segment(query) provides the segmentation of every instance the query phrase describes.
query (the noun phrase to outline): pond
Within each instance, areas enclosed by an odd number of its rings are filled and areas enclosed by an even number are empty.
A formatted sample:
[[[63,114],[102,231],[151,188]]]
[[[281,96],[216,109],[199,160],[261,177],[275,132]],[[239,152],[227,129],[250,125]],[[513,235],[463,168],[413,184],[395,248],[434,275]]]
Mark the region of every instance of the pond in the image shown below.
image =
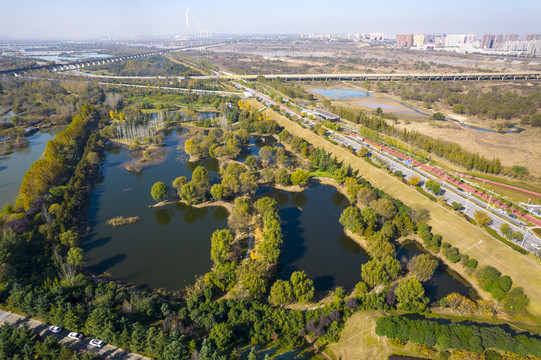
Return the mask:
[[[123,281],[131,282],[141,287],[159,288],[164,287],[170,290],[177,290],[194,283],[195,276],[202,275],[211,269],[210,251],[210,239],[213,231],[227,227],[227,210],[221,207],[195,208],[180,203],[158,208],[148,208],[154,201],[150,195],[151,186],[158,181],[162,181],[169,186],[176,177],[185,176],[191,180],[191,173],[198,164],[208,168],[213,178],[217,177],[217,166],[213,161],[202,161],[197,164],[186,162],[187,157],[183,149],[184,139],[176,131],[165,137],[167,156],[164,162],[150,167],[139,173],[132,173],[125,170],[123,164],[131,159],[127,148],[113,145],[108,148],[101,170],[103,181],[95,186],[90,203],[88,223],[92,228],[90,235],[83,247],[87,261],[87,269],[94,273],[106,272]],[[142,219],[139,223],[115,228],[106,225],[106,221],[117,216],[138,216]]]
[[[55,137],[57,133],[61,132],[66,127],[61,126],[48,129],[43,129],[31,136],[27,137],[30,142],[29,146],[15,151],[12,153],[4,155],[0,155],[0,206],[4,206],[7,202],[12,204],[17,195],[24,176],[34,162],[38,160],[45,149],[47,142]]]
[[[423,283],[423,285],[431,302],[438,301],[451,293],[455,292],[473,299],[477,299],[478,295],[468,282],[455,272],[442,263],[440,261],[440,264],[436,270],[432,279],[427,282]],[[405,241],[397,250],[397,259],[403,262],[423,253],[427,253],[421,245],[414,241]]]
[[[371,95],[369,92],[360,90],[350,89],[314,89],[313,92],[317,93],[326,97],[330,97],[336,100],[342,100],[348,98],[370,97]]]
[[[368,260],[368,256],[360,245],[346,235],[339,221],[342,210],[349,206],[348,200],[333,187],[325,185],[314,185],[299,193],[289,192],[266,188],[260,189],[258,196],[268,196],[274,198],[279,205],[280,217],[282,221],[283,243],[280,261],[281,267],[278,275],[279,279],[289,279],[293,272],[304,270],[313,281],[316,291],[328,291],[340,286],[351,290],[361,279],[361,266]]]
[[[283,145],[277,142],[275,138],[271,136],[251,136],[248,146],[243,147],[243,149],[236,160],[241,162],[245,162],[248,156],[258,157],[260,149],[266,146],[275,147],[283,147]]]

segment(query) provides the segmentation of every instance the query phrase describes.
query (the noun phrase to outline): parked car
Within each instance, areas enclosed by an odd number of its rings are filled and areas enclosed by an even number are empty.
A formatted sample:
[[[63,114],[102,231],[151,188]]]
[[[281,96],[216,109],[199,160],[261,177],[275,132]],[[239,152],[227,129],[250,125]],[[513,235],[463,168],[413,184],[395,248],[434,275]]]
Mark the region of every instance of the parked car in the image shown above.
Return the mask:
[[[63,329],[57,326],[50,326],[48,330],[56,334],[60,333],[62,330]]]
[[[468,197],[472,197],[473,195],[469,192],[465,192],[465,195]]]
[[[541,246],[536,243],[532,243],[532,247],[536,249],[537,250],[541,250]]]
[[[71,332],[68,334],[68,338],[75,340],[81,340],[83,337],[83,335],[79,333],[75,332]]]
[[[104,345],[103,341],[102,341],[98,339],[93,339],[90,341],[90,345],[95,347],[100,348],[104,346]]]
[[[456,190],[459,191],[463,192],[464,190],[462,188],[458,187],[457,186]]]
[[[499,208],[498,211],[503,214],[506,214],[507,213],[505,209]]]
[[[517,216],[513,214],[508,214],[509,217],[513,219],[517,219]]]

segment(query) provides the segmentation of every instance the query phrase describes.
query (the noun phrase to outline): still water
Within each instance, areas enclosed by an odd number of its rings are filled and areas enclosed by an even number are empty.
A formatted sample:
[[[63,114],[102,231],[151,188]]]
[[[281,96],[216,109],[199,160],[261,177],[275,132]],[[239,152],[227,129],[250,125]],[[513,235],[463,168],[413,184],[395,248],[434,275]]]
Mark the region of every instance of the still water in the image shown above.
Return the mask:
[[[370,97],[371,95],[369,92],[360,90],[350,89],[316,89],[312,91],[321,95],[332,98],[338,100],[342,100],[348,98]]]
[[[279,190],[265,189],[260,190],[260,196],[271,196],[278,202],[282,221],[283,243],[280,261],[281,265],[278,277],[282,279],[288,279],[294,271],[304,270],[313,281],[316,291],[327,291],[339,286],[349,289],[353,288],[357,282],[361,281],[361,266],[368,260],[368,256],[360,245],[345,235],[343,228],[339,223],[339,219],[342,212],[349,204],[348,200],[333,187],[325,185],[314,185],[299,193],[291,193]]]
[[[30,142],[29,146],[22,149],[16,150],[12,153],[5,155],[0,155],[0,206],[4,206],[7,203],[12,203],[18,194],[22,179],[33,163],[39,159],[46,147],[47,141],[54,139],[57,133],[61,132],[66,127],[62,126],[48,129],[44,129],[27,138]]]
[[[478,297],[475,291],[468,282],[459,275],[440,262],[440,264],[436,270],[433,277],[428,281],[422,284],[431,302],[438,301],[451,293],[455,292],[468,297],[476,299]],[[419,243],[412,241],[405,241],[397,250],[397,259],[402,261],[406,260],[410,260],[415,256],[426,253]]]
[[[213,207],[200,209],[180,204],[176,204],[158,208],[149,208],[148,205],[155,203],[150,194],[151,187],[158,180],[170,185],[177,176],[186,176],[189,180],[196,164],[186,163],[186,153],[182,150],[185,139],[175,132],[166,136],[167,152],[166,160],[160,164],[147,168],[141,173],[132,173],[125,170],[122,164],[131,160],[128,148],[112,145],[106,153],[106,158],[101,168],[104,180],[95,186],[91,199],[89,214],[89,224],[92,228],[90,236],[83,246],[89,271],[96,273],[110,272],[116,278],[144,287],[178,289],[194,283],[195,276],[204,274],[211,269],[210,250],[210,239],[213,231],[227,227],[227,210],[221,207]],[[106,225],[106,221],[117,216],[138,216],[142,219],[139,223],[115,228]],[[201,163],[202,166],[208,166],[212,176],[216,176],[216,164],[211,161]]]

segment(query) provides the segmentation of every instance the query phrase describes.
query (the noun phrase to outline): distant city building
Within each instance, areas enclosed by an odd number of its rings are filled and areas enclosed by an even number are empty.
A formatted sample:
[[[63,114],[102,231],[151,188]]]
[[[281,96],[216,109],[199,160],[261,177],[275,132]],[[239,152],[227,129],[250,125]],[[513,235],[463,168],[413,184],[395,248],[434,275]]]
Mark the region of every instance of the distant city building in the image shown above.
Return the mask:
[[[536,40],[541,40],[541,34],[537,33],[530,33],[532,34],[527,34],[524,39],[525,41]]]
[[[396,35],[396,42],[397,47],[405,47],[409,48],[413,46],[414,39],[414,35],[412,34],[400,34]]]
[[[415,34],[413,37],[413,46],[416,47],[422,47],[425,43],[425,36],[422,34]]]
[[[447,34],[445,40],[445,47],[461,47],[459,48],[469,47],[473,45],[476,39],[476,35],[474,34]]]
[[[494,45],[495,39],[496,41],[496,36],[492,34],[486,34],[482,36],[481,47],[483,49],[492,49]]]

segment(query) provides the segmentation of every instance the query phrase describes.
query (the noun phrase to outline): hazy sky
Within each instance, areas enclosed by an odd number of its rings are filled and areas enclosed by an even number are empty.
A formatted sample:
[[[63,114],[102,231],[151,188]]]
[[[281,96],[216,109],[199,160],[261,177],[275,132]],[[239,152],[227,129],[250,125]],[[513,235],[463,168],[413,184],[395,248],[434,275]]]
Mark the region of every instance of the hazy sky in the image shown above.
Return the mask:
[[[488,33],[519,33],[541,32],[541,0],[518,0],[514,1],[492,0],[360,0],[356,1],[336,0],[269,0],[265,1],[251,0],[200,0],[196,1],[166,0],[0,0],[0,37],[16,38],[63,39],[94,39],[109,36],[120,38],[147,36],[177,35],[194,34],[198,29],[207,29],[216,34],[279,33],[328,33],[384,32],[388,34],[412,32],[438,33],[471,32],[479,34]],[[189,7],[187,27],[186,16]]]

